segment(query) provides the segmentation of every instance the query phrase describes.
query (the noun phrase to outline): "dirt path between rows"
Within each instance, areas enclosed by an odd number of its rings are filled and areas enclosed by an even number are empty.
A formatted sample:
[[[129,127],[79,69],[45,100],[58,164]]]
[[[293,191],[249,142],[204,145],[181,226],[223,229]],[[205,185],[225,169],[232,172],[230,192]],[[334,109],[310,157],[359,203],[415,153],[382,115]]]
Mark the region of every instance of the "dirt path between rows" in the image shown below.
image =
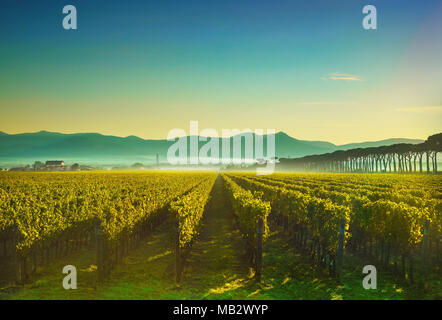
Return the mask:
[[[193,245],[184,275],[183,282],[183,286],[191,288],[198,288],[202,289],[202,298],[221,295],[229,295],[230,292],[243,285],[248,279],[250,271],[244,258],[244,242],[234,217],[232,208],[226,194],[221,177],[218,177],[211,194],[211,199],[207,205],[197,242]],[[204,289],[200,287],[204,284]]]

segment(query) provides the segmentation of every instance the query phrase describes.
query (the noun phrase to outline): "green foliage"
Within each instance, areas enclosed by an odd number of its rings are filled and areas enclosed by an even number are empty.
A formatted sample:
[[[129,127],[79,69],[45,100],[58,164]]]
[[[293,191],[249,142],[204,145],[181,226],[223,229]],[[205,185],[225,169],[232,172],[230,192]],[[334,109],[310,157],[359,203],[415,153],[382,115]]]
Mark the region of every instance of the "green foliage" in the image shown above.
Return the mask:
[[[337,244],[340,220],[344,219],[347,233],[346,240],[387,242],[396,247],[404,254],[409,254],[416,250],[422,241],[425,224],[429,226],[429,231],[435,239],[441,239],[442,213],[442,205],[440,187],[440,176],[416,176],[341,174],[275,174],[271,176],[261,177],[248,173],[237,173],[230,176],[247,190],[263,192],[264,199],[271,203],[273,213],[282,216],[288,216],[292,224],[307,231],[315,238],[330,252],[334,254]]]
[[[350,212],[349,208],[332,202],[331,200],[318,198],[298,191],[290,190],[280,187],[272,186],[250,178],[245,176],[236,174],[234,176],[240,185],[247,189],[255,192],[260,191],[264,195],[264,199],[268,201],[271,205],[273,213],[280,216],[285,216],[289,218],[293,226],[306,230],[311,234],[314,239],[317,239],[326,250],[331,253],[335,253],[337,247],[339,226],[342,219],[344,220],[347,230],[350,219]]]
[[[158,210],[206,178],[207,174],[203,173],[188,173],[178,172],[160,173],[156,172],[134,173],[95,173],[1,173],[0,178],[0,233],[14,225],[18,227],[20,234],[20,241],[17,248],[23,255],[33,248],[47,246],[54,242],[81,234],[92,228],[95,220],[100,218],[103,229],[103,235],[107,240],[115,241],[133,232],[139,224],[144,222],[153,217]]]
[[[206,205],[209,200],[209,196],[215,181],[217,174],[210,172],[204,180],[187,194],[178,198],[170,204],[170,210],[178,220],[179,226],[179,239],[180,247],[183,248],[190,245],[192,241],[197,235],[197,231]]]
[[[246,239],[250,247],[254,248],[256,246],[257,224],[259,219],[263,219],[264,226],[263,231],[263,241],[269,236],[269,230],[267,222],[267,217],[270,212],[270,203],[261,199],[264,193],[258,192],[253,193],[240,187],[231,179],[227,176],[223,175],[227,191],[235,213],[237,215],[241,231]]]

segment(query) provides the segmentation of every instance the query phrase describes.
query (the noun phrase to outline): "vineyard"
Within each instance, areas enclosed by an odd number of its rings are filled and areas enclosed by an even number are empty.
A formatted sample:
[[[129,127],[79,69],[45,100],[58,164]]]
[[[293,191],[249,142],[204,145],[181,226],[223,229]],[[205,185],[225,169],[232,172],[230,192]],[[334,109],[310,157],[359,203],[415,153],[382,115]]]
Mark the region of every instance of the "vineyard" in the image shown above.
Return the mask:
[[[420,267],[420,277],[433,271],[440,272],[442,209],[442,196],[439,178],[423,176],[404,177],[392,176],[370,176],[313,174],[295,175],[277,174],[269,178],[256,176],[252,174],[237,174],[225,177],[228,181],[235,180],[238,185],[255,193],[257,198],[270,203],[274,220],[293,236],[294,244],[306,250],[317,263],[321,263],[329,267],[331,273],[339,275],[339,270],[342,266],[343,249],[350,252],[373,256],[387,267],[392,267],[413,282],[415,269]],[[419,260],[418,267],[415,260]]]
[[[346,275],[356,263],[370,264],[387,273],[403,286],[422,288],[435,297],[441,297],[441,274],[442,200],[441,177],[437,175],[286,173],[260,176],[252,173],[180,172],[144,171],[146,172],[0,173],[0,287],[11,288],[25,293],[45,270],[49,270],[62,261],[70,261],[74,266],[79,258],[89,266],[94,266],[92,287],[103,291],[123,268],[130,268],[127,261],[137,254],[144,263],[158,257],[150,253],[138,254],[144,247],[147,240],[160,236],[166,262],[154,268],[163,270],[176,286],[186,287],[201,277],[212,272],[214,277],[233,268],[250,270],[245,278],[251,281],[249,293],[263,289],[274,275],[266,271],[278,269],[273,263],[275,255],[286,266],[292,264],[294,254],[306,264],[321,272],[321,277],[337,284],[345,283]],[[299,292],[292,292],[287,288],[282,291],[285,298],[299,298]],[[145,286],[149,287],[149,275],[138,272]],[[225,248],[233,248],[228,255],[222,255]],[[356,275],[361,279],[361,268]]]

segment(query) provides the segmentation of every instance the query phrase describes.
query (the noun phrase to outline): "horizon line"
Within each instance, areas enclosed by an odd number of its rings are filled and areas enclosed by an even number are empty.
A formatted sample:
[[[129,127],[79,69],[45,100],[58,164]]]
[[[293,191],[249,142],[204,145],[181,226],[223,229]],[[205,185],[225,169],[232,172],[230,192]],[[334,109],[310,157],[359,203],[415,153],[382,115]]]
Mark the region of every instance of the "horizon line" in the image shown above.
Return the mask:
[[[34,134],[41,133],[49,133],[65,135],[88,134],[95,134],[108,137],[114,137],[126,139],[127,138],[134,137],[146,141],[154,141],[167,140],[167,137],[161,138],[144,138],[134,135],[123,136],[112,134],[106,134],[98,132],[89,132],[91,131],[83,132],[64,132],[54,131],[42,130],[31,132],[10,133],[0,130],[0,134],[1,133],[8,135]],[[277,131],[274,135],[282,133],[293,139],[300,141],[317,142],[321,142],[330,143],[336,146],[342,146],[351,144],[364,143],[373,143],[388,140],[398,139],[417,140],[425,141],[429,137],[425,138],[415,138],[395,137],[385,138],[377,140],[368,140],[345,143],[338,144],[325,140],[316,140],[302,139],[296,138],[290,135],[283,131]],[[198,137],[213,138],[225,138],[227,137],[223,137],[205,136],[198,135]],[[239,133],[241,134],[250,133],[255,134],[252,130]],[[195,135],[187,135],[185,136],[179,136],[182,137],[190,137]],[[233,137],[236,135],[232,135],[227,138]]]

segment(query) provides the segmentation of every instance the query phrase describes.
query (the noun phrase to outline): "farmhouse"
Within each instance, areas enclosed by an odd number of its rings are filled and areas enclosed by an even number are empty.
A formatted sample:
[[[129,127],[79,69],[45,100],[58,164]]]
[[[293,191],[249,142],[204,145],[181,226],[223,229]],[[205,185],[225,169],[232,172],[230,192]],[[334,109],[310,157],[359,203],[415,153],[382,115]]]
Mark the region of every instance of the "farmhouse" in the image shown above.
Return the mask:
[[[44,165],[41,163],[42,166],[40,168],[40,166],[35,168],[35,171],[66,171],[70,170],[70,167],[69,166],[65,166],[65,162],[61,160],[47,160]]]
[[[57,167],[64,167],[65,164],[64,161],[54,160],[50,160],[52,161],[46,161],[45,166],[46,167],[50,168]]]

